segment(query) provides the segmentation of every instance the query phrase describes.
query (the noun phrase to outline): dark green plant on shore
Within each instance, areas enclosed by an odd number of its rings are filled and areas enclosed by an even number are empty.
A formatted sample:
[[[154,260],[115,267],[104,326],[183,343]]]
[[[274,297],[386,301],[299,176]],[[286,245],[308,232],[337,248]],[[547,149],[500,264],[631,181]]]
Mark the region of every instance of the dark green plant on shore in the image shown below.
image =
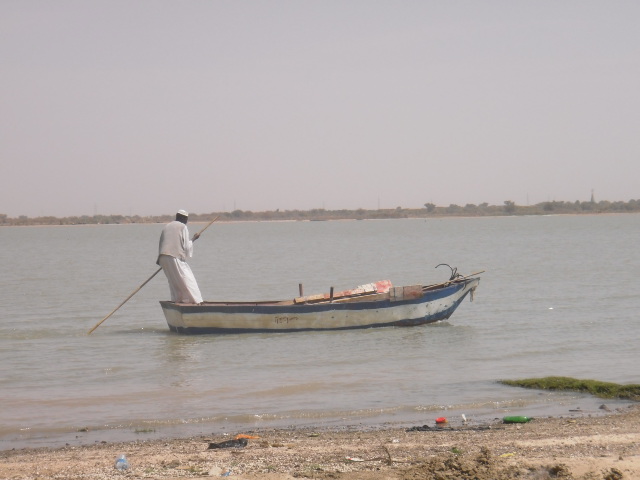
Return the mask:
[[[567,377],[552,376],[550,377],[536,378],[517,380],[501,380],[500,383],[507,385],[533,389],[575,391],[586,393],[602,398],[612,398],[627,399],[635,401],[640,401],[640,385],[636,384],[631,384],[625,385],[607,382],[592,380],[584,380]]]

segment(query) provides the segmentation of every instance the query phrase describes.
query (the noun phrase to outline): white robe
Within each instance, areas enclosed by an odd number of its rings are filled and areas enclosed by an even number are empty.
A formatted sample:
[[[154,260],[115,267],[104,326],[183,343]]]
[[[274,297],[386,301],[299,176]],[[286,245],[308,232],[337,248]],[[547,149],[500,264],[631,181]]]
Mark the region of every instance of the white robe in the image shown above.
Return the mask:
[[[182,303],[201,303],[203,300],[195,278],[185,259],[193,257],[193,243],[190,239],[188,230],[186,225],[177,221],[173,221],[164,227],[160,237],[157,264],[161,266],[168,280],[172,301]]]

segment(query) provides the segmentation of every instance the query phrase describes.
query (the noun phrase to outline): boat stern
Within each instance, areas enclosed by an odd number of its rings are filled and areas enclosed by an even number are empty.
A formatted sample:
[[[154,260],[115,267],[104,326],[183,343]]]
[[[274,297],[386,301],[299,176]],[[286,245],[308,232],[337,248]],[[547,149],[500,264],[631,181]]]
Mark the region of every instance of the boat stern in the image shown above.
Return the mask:
[[[169,327],[171,331],[177,331],[181,328],[185,328],[185,324],[183,320],[182,313],[178,306],[174,302],[166,301],[160,301],[161,306],[166,320]]]

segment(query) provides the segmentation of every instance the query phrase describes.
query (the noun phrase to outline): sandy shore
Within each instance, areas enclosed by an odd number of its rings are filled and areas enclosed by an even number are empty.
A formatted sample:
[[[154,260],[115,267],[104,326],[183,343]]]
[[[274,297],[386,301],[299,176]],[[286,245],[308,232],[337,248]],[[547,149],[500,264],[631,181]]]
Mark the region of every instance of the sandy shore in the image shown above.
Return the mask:
[[[268,480],[300,478],[369,480],[374,479],[462,479],[495,480],[519,478],[542,480],[554,478],[596,480],[640,479],[640,405],[632,405],[604,415],[566,418],[539,418],[525,424],[503,424],[500,420],[479,424],[470,420],[465,426],[460,418],[439,429],[431,419],[424,430],[392,428],[345,428],[317,431],[309,428],[236,432],[259,437],[247,440],[247,446],[236,448],[209,449],[210,444],[234,439],[234,435],[215,437],[196,437],[173,440],[138,441],[127,443],[100,443],[88,446],[55,449],[13,450],[0,452],[0,478],[5,479],[111,479],[134,478],[165,479],[219,477],[230,471],[229,477],[241,479],[264,479]],[[125,473],[114,469],[114,460],[121,453],[125,453],[131,466]]]

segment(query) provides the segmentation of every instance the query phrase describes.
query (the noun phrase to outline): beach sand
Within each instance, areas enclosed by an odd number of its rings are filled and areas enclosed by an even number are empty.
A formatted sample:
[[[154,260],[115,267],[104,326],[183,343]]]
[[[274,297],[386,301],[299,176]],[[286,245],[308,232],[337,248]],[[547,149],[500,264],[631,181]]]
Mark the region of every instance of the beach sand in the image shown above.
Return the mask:
[[[540,418],[524,424],[503,424],[499,418],[487,423],[452,421],[439,429],[431,418],[424,429],[377,427],[346,427],[327,429],[300,428],[235,432],[231,435],[117,443],[100,442],[89,446],[12,450],[0,452],[0,479],[112,479],[135,478],[164,479],[220,477],[229,472],[230,478],[271,480],[300,478],[369,480],[454,479],[500,480],[505,479],[575,479],[596,480],[640,479],[640,405],[632,405],[598,416]],[[248,439],[246,447],[210,449],[208,445],[233,439],[236,433],[260,437]],[[126,454],[130,467],[125,473],[114,469],[114,462],[119,454]]]

